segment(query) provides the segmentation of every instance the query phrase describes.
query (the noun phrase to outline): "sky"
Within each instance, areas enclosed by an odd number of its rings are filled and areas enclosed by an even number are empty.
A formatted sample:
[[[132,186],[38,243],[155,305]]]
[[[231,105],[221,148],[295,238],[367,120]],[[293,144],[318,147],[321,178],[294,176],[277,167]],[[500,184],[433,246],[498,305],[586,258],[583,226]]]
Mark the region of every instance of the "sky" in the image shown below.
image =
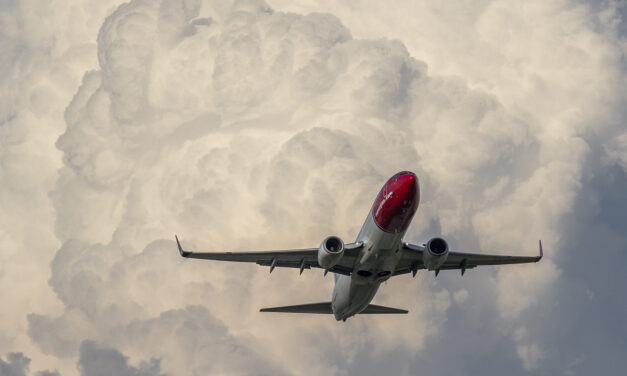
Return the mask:
[[[363,374],[432,375],[560,375],[621,374],[627,366],[627,127],[627,3],[623,1],[402,1],[395,3],[356,1],[104,0],[4,1],[0,2],[0,342],[0,376],[35,375],[344,375]],[[401,170],[414,170],[421,182],[421,203],[405,240],[418,243],[442,235],[456,251],[535,255],[541,238],[546,256],[539,264],[475,268],[462,277],[455,271],[395,277],[382,286],[373,303],[409,309],[408,316],[354,317],[340,324],[331,317],[259,314],[258,308],[329,300],[333,279],[319,271],[280,270],[180,258],[173,239],[176,232],[187,248],[200,251],[284,249],[316,246],[330,233],[352,242],[386,178]]]

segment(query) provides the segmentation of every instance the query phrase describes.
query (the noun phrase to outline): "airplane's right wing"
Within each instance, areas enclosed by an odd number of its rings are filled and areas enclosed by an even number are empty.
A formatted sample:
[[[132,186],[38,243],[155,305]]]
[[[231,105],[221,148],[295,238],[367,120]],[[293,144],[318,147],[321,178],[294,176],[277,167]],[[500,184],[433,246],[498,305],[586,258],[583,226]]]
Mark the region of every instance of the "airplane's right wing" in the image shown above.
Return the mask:
[[[186,258],[191,258],[222,261],[241,262],[255,263],[259,265],[269,266],[271,273],[275,267],[287,267],[300,269],[301,274],[304,269],[317,268],[321,268],[318,262],[318,248],[313,248],[286,250],[260,251],[246,252],[193,252],[184,250],[181,245],[177,237],[175,236],[180,255]],[[349,275],[352,271],[360,250],[363,246],[363,243],[352,243],[344,245],[344,254],[338,263],[328,270],[335,273]]]

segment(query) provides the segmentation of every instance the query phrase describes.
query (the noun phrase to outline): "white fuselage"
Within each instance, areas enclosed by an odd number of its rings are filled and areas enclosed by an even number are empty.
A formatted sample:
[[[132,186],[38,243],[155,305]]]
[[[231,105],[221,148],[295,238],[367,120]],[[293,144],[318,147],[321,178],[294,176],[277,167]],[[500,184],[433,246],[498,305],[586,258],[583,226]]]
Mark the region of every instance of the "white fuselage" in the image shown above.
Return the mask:
[[[364,310],[370,303],[374,297],[381,283],[388,279],[394,271],[401,255],[401,242],[405,231],[394,233],[384,231],[376,223],[373,217],[373,211],[371,210],[356,240],[363,243],[363,247],[354,268],[354,272],[349,276],[336,274],[335,285],[332,298],[332,309],[336,320],[344,320]]]

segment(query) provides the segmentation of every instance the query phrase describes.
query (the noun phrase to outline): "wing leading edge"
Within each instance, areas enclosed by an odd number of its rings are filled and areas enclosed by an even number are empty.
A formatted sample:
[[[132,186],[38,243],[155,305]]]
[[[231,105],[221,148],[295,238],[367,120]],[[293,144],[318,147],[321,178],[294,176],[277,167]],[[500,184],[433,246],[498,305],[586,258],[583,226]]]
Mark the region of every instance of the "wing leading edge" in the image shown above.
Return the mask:
[[[436,272],[443,270],[459,269],[464,274],[465,270],[474,268],[481,265],[499,265],[529,263],[534,263],[540,261],[543,256],[543,250],[541,240],[539,242],[539,256],[515,256],[487,254],[469,253],[454,251],[450,251],[446,261]],[[415,275],[416,271],[425,268],[422,259],[423,258],[424,246],[405,243],[402,245],[403,250],[403,254],[394,275],[398,275],[411,272]]]
[[[317,258],[318,254],[318,248],[293,249],[289,250],[256,251],[252,252],[191,252],[183,249],[177,236],[175,236],[179,252],[181,257],[221,261],[242,262],[254,263],[265,266],[270,266],[270,273],[277,267],[287,267],[300,269],[300,274],[305,269],[316,268],[320,268]],[[363,246],[363,243],[351,243],[345,245],[344,255],[338,264],[333,267],[329,271],[340,274],[350,275],[360,250]]]

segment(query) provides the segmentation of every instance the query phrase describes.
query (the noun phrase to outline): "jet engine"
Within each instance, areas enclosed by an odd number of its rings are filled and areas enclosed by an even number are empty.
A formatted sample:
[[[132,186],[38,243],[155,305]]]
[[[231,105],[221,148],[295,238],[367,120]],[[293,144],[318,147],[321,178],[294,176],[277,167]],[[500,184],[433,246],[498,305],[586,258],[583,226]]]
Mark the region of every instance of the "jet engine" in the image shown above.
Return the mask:
[[[327,269],[331,268],[337,264],[340,260],[343,255],[344,249],[344,243],[339,237],[335,236],[329,236],[323,240],[319,248],[318,253],[318,263],[322,268]]]
[[[429,240],[425,245],[425,249],[423,253],[423,263],[426,269],[431,270],[436,270],[442,266],[448,257],[448,245],[446,241],[441,238],[436,237]]]

